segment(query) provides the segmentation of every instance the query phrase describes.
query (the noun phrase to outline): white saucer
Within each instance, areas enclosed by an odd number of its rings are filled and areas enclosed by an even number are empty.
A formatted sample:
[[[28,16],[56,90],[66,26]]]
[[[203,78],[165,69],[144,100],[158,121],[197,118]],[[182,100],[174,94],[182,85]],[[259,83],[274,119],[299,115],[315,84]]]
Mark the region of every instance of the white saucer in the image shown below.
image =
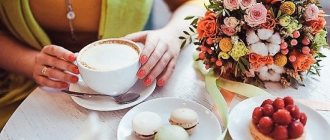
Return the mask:
[[[231,136],[234,140],[253,140],[253,139],[250,133],[249,126],[248,126],[251,119],[252,113],[254,108],[261,105],[261,103],[265,100],[269,98],[271,99],[275,99],[277,97],[271,96],[256,96],[258,97],[253,97],[245,100],[236,105],[231,111],[229,117],[228,129]],[[294,103],[299,107],[302,112],[306,113],[308,119],[307,120],[306,127],[305,125],[304,131],[306,134],[306,139],[309,140],[315,139],[316,140],[321,140],[329,139],[328,135],[330,131],[330,126],[326,120],[318,113],[314,110],[298,102]]]
[[[156,86],[156,82],[155,82],[149,86],[148,87],[144,86],[142,81],[138,80],[136,83],[129,91],[130,92],[140,93],[140,97],[135,101],[127,104],[117,104],[112,98],[108,97],[100,97],[86,98],[82,98],[71,96],[74,102],[83,107],[91,110],[102,111],[110,111],[119,110],[131,107],[143,101],[152,94]],[[76,84],[70,84],[69,90],[72,91],[82,92],[89,93],[98,93],[86,86],[82,80],[81,80]]]
[[[168,97],[164,98],[159,98],[147,101],[140,104],[129,110],[121,120],[118,127],[117,132],[117,140],[139,140],[134,135],[132,128],[132,121],[135,115],[140,112],[147,111],[151,111],[156,113],[161,116],[162,122],[163,125],[167,125],[171,124],[168,121],[171,112],[176,109],[181,107],[185,107],[190,108],[196,111],[199,117],[199,123],[196,128],[196,129],[192,135],[189,136],[190,140],[203,140],[201,139],[210,140],[214,140],[218,138],[222,133],[221,126],[216,116],[210,110],[199,104],[195,102],[188,100],[177,98]]]

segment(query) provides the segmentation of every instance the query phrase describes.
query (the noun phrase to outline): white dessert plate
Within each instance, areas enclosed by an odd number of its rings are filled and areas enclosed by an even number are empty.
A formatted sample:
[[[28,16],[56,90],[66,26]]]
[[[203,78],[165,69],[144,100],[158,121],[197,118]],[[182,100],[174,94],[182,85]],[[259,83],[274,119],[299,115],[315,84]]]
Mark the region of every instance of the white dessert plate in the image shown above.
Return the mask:
[[[151,111],[156,113],[161,116],[163,125],[167,125],[171,124],[168,121],[171,112],[176,109],[182,107],[186,107],[192,109],[196,111],[199,117],[199,123],[196,127],[194,133],[190,136],[190,140],[200,140],[204,139],[207,140],[211,140],[215,139],[220,136],[222,131],[221,126],[218,120],[214,114],[210,110],[203,106],[195,102],[188,100],[177,98],[165,97],[167,98],[159,98],[147,101],[140,104],[136,106],[126,113],[124,117],[120,121],[117,131],[117,140],[139,140],[136,138],[132,129],[132,121],[135,115],[140,112],[147,111]]]
[[[251,122],[252,113],[255,107],[260,106],[263,101],[270,98],[270,99],[274,99],[277,97],[271,96],[256,96],[258,97],[253,97],[245,100],[236,105],[231,111],[229,116],[228,129],[231,136],[234,140],[253,140],[252,136],[250,133],[249,126],[250,120]],[[302,112],[306,113],[308,119],[306,125],[304,129],[305,136],[307,140],[317,139],[318,140],[323,140],[328,139],[328,134],[330,131],[330,126],[328,122],[318,113],[314,110],[298,102],[294,103],[299,107]]]
[[[129,91],[130,92],[140,93],[140,97],[135,101],[127,104],[117,104],[113,98],[109,97],[103,97],[83,98],[71,96],[72,100],[79,105],[83,107],[91,110],[102,111],[110,111],[119,110],[131,107],[143,101],[152,94],[156,86],[156,82],[147,87],[143,85],[143,82],[139,80],[136,83]],[[91,89],[86,85],[84,83],[81,79],[77,84],[70,84],[69,90],[72,91],[80,92],[93,93],[97,93],[97,92]]]

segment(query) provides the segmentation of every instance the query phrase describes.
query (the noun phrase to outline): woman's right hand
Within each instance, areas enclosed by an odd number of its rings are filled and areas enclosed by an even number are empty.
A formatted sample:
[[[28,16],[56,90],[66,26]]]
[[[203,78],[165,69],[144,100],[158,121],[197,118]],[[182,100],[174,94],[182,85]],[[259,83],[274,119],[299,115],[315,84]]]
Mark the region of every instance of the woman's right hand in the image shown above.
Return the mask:
[[[79,72],[78,67],[74,64],[72,63],[76,60],[75,54],[64,48],[59,46],[53,45],[46,45],[41,51],[35,58],[35,64],[33,70],[33,77],[34,79],[39,85],[44,86],[55,88],[66,88],[68,87],[68,83],[74,83],[78,82],[78,77],[68,73],[66,72],[70,72],[75,74],[79,74]]]

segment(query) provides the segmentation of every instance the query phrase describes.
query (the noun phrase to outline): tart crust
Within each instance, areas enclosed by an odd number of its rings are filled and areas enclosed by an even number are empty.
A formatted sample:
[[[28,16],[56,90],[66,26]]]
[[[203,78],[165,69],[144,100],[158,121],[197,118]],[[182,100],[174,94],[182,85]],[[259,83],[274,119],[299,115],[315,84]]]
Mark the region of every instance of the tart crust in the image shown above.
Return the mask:
[[[274,139],[270,137],[265,135],[260,132],[259,131],[256,126],[251,122],[253,121],[250,121],[249,125],[249,129],[251,134],[254,139],[255,140],[274,140]],[[292,140],[305,140],[305,133],[304,131],[303,135],[298,138],[294,139],[289,139]]]

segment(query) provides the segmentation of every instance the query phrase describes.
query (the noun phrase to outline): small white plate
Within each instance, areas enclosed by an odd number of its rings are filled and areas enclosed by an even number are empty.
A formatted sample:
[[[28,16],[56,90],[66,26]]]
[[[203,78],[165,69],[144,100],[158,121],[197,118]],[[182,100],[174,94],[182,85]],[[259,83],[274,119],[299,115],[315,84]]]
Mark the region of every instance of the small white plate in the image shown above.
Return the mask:
[[[190,135],[190,140],[203,140],[201,139],[211,140],[215,139],[220,136],[222,131],[221,126],[218,120],[214,114],[210,110],[199,104],[195,102],[178,98],[165,97],[167,98],[159,98],[147,101],[140,104],[136,106],[126,113],[124,117],[120,121],[117,131],[117,140],[138,140],[134,135],[132,128],[132,121],[135,115],[140,112],[147,111],[151,111],[156,113],[161,116],[163,125],[167,125],[171,124],[168,121],[171,112],[177,108],[184,107],[190,108],[196,111],[199,116],[199,123],[196,128],[196,129],[192,135]]]
[[[266,99],[271,98],[269,99],[274,99],[277,97],[271,96],[258,96],[256,97],[250,98],[243,101],[236,105],[231,111],[229,117],[228,129],[231,136],[234,140],[253,140],[252,136],[250,133],[249,126],[248,126],[251,119],[252,113],[255,107],[260,106],[262,102]],[[306,139],[309,140],[313,139],[318,140],[323,140],[328,139],[328,134],[330,131],[330,126],[326,120],[318,113],[312,109],[298,102],[295,102],[299,107],[302,112],[306,113],[308,119],[307,120],[306,127],[305,125],[304,131],[306,134]]]
[[[117,104],[112,98],[108,97],[100,97],[86,98],[82,98],[71,96],[74,102],[83,107],[91,110],[104,111],[110,111],[119,110],[134,106],[135,105],[143,101],[152,94],[156,86],[156,82],[155,82],[149,86],[148,87],[144,86],[142,81],[138,80],[136,83],[129,91],[130,92],[140,93],[140,97],[135,101],[127,104]],[[81,79],[77,84],[70,84],[70,86],[69,90],[72,91],[82,92],[91,93],[97,93],[97,92],[91,89],[86,85],[84,83]]]

